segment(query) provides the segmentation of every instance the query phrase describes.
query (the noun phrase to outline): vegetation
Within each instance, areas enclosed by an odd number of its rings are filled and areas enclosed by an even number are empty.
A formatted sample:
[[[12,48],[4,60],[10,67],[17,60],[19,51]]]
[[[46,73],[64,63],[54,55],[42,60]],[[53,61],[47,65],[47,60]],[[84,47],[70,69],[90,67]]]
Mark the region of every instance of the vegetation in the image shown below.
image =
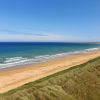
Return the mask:
[[[79,65],[77,66],[63,71],[52,75],[44,78],[37,81],[26,84],[16,89],[10,91],[4,94],[1,94],[0,96],[0,100],[100,100],[100,58],[96,58],[96,59],[90,61],[84,64]]]

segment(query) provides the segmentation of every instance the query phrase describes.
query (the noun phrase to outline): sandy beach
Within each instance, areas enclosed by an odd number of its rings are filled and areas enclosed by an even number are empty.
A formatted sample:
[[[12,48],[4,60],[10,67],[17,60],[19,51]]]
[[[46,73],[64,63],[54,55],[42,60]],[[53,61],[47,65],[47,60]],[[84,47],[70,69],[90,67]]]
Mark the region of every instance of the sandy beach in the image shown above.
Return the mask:
[[[73,66],[78,65],[86,62],[90,60],[100,56],[100,52],[99,50],[97,51],[93,51],[81,54],[70,55],[65,57],[52,60],[48,61],[45,63],[35,65],[31,65],[26,67],[20,67],[12,69],[4,70],[5,71],[0,71],[0,93],[3,93],[15,88],[16,88],[29,82],[31,82],[42,78],[55,73],[69,68],[71,67],[75,67]]]

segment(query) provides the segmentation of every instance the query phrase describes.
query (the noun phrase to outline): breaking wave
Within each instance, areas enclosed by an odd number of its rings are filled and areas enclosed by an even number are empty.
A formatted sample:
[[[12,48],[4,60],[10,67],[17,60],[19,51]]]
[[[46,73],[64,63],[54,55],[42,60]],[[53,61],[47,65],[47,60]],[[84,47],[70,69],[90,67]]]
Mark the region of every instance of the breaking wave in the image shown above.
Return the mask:
[[[64,56],[76,54],[85,53],[90,51],[99,50],[100,48],[90,48],[88,49],[77,51],[65,53],[61,53],[52,55],[44,55],[38,56],[31,58],[19,57],[5,58],[5,59],[3,63],[0,63],[0,69],[2,69],[16,66],[26,65],[40,63],[45,62],[45,61],[59,57],[63,57]]]

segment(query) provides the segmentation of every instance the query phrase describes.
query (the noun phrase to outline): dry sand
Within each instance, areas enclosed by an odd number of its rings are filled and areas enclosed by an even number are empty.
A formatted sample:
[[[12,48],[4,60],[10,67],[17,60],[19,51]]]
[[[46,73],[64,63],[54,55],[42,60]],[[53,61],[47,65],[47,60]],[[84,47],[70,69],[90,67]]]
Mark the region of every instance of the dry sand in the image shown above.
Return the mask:
[[[100,51],[94,51],[90,52],[82,54],[71,55],[66,57],[60,58],[53,60],[48,61],[44,63],[35,65],[31,65],[26,67],[22,67],[18,68],[20,67],[14,69],[10,69],[3,71],[0,72],[0,93],[3,93],[15,88],[16,88],[26,83],[34,81],[42,78],[55,73],[69,68],[71,67],[75,67],[73,66],[78,65],[86,62],[90,60],[100,56]]]

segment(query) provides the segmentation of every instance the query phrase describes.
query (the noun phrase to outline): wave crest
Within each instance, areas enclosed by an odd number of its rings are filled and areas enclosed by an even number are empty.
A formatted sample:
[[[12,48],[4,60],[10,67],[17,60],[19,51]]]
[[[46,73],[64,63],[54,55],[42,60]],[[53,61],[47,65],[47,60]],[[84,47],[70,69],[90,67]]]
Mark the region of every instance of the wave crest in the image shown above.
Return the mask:
[[[40,63],[44,62],[50,59],[55,59],[53,58],[61,57],[69,55],[77,54],[84,53],[91,51],[99,50],[100,48],[90,48],[88,49],[77,51],[72,52],[62,53],[51,55],[43,55],[37,56],[33,58],[18,57],[6,58],[4,61],[4,63],[0,64],[0,69],[2,69],[10,67],[18,66],[31,64]]]

